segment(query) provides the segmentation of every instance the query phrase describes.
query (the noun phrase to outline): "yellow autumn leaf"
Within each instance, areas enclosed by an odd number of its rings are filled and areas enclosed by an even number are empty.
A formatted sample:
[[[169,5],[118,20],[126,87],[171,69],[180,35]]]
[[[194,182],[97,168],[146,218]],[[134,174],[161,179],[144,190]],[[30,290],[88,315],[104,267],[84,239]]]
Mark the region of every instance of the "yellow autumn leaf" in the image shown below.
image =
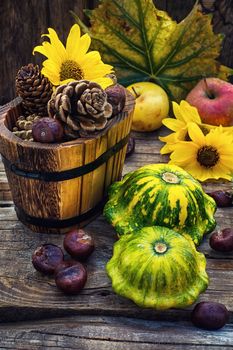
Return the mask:
[[[158,10],[154,5],[152,0],[134,0],[130,1],[124,0],[103,0],[97,9],[87,11],[91,24],[90,28],[85,27],[76,15],[74,19],[91,35],[94,48],[99,50],[105,62],[114,66],[119,82],[125,85],[144,80],[155,82],[165,89],[171,99],[178,101],[185,98],[190,89],[203,77],[216,76],[226,80],[232,69],[220,65],[215,58],[219,57],[223,35],[213,33],[210,15],[205,15],[200,12],[196,3],[188,16],[179,23],[171,19],[165,11]]]

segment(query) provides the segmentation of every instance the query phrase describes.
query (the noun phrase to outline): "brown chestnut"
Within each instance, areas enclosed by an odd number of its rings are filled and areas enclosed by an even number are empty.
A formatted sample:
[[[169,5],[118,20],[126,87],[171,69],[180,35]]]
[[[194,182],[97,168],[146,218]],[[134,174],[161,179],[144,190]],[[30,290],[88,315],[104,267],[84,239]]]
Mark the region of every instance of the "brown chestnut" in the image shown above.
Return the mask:
[[[199,327],[200,328],[211,330],[216,330],[221,328],[228,322],[229,318],[229,313],[227,309],[223,304],[215,302],[207,302],[203,301],[203,302],[198,303],[193,310],[191,316],[191,320],[195,326]]]
[[[64,260],[60,263],[59,263],[55,269],[55,272],[54,273],[56,274],[61,270],[68,267],[73,266],[75,264],[76,264],[77,261],[75,261],[71,259],[67,260]]]
[[[227,207],[232,206],[233,198],[232,193],[228,192],[229,191],[218,190],[217,191],[209,192],[208,195],[212,197],[215,201],[218,207]]]
[[[94,242],[92,237],[82,229],[74,229],[66,234],[63,242],[64,248],[73,258],[78,258],[76,259],[84,260],[93,252],[94,248]]]
[[[121,112],[123,108],[124,108],[126,95],[124,87],[118,84],[114,84],[116,85],[112,85],[106,88],[105,91],[107,95],[107,102],[111,104],[113,109],[112,114],[112,116],[114,116]]]
[[[63,250],[62,252],[61,248],[53,244],[43,244],[43,245],[37,248],[32,255],[32,263],[35,269],[45,274],[53,274],[57,266],[63,261],[64,257]]]
[[[32,131],[33,139],[38,142],[45,143],[51,143],[58,142],[62,141],[64,134],[64,130],[62,124],[57,120],[53,118],[47,117],[45,117],[40,119],[33,123],[32,127]]]
[[[211,236],[209,240],[210,247],[215,250],[221,252],[229,252],[233,251],[233,229],[229,228],[224,228],[226,229],[219,230],[214,232]]]
[[[86,270],[82,264],[78,262],[74,262],[67,266],[62,267],[58,269],[55,275],[55,282],[58,288],[64,292],[66,294],[75,294],[80,292],[83,288],[86,282],[87,278],[87,274]]]

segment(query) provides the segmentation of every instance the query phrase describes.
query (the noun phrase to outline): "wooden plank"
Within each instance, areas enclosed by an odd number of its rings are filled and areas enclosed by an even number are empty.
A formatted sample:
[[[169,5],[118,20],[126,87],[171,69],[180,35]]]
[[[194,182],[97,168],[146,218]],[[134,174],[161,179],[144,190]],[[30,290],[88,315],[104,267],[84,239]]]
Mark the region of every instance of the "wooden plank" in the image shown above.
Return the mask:
[[[0,322],[29,321],[24,324],[0,325],[0,339],[1,349],[36,349],[42,346],[46,348],[63,349],[71,348],[80,349],[162,349],[208,349],[214,350],[231,348],[232,343],[233,299],[233,253],[224,254],[213,251],[210,247],[208,241],[209,235],[205,237],[201,245],[198,249],[204,253],[207,259],[207,270],[210,281],[209,286],[205,293],[201,295],[198,301],[205,300],[217,301],[225,304],[229,310],[231,315],[230,323],[220,331],[214,332],[207,332],[194,328],[190,322],[190,312],[194,305],[184,309],[175,309],[160,311],[139,308],[131,301],[116,295],[112,290],[110,281],[105,273],[105,264],[110,259],[112,252],[112,247],[116,239],[115,231],[102,216],[90,223],[86,228],[95,238],[96,249],[86,264],[88,273],[88,281],[82,292],[76,296],[66,296],[57,290],[53,278],[44,276],[33,269],[31,262],[31,255],[38,245],[49,242],[62,246],[64,236],[53,234],[37,234],[24,227],[17,219],[13,207],[2,206],[0,212]],[[159,135],[165,132],[162,130],[149,134],[136,133],[132,134],[136,139],[136,152],[125,161],[124,174],[148,163],[166,161],[159,153],[161,144],[157,139]],[[219,208],[216,213],[217,228],[232,227],[233,208]],[[227,182],[223,184],[217,183],[205,183],[204,187],[209,190],[217,188],[231,189],[231,184]],[[71,319],[40,321],[44,318],[73,316]],[[107,316],[118,316],[113,320]],[[30,320],[38,320],[35,324]],[[104,316],[104,322],[100,321]]]
[[[4,166],[0,155],[0,201],[7,201],[12,200],[12,197],[8,182],[5,171]]]
[[[161,350],[185,350],[183,349],[199,350],[208,348],[212,350],[233,349],[231,340],[233,329],[231,324],[216,332],[201,330],[193,327],[189,321],[185,322],[168,322],[137,320],[129,318],[125,318],[89,316],[78,316],[76,317],[49,320],[26,323],[6,324],[0,327],[0,337],[1,349],[29,349],[31,350],[44,348],[47,349],[55,349],[98,350],[96,349],[107,350],[113,349],[122,350],[144,350]]]
[[[37,246],[49,242],[62,246],[63,236],[51,234],[37,234],[25,228],[16,218],[14,210],[11,206],[10,208],[1,208],[0,217],[0,321],[25,320],[29,318],[51,317],[70,314],[80,314],[112,315],[150,319],[173,320],[188,319],[193,306],[183,310],[169,310],[161,312],[137,307],[133,302],[118,296],[112,291],[110,282],[105,271],[105,265],[111,256],[116,236],[112,227],[106,223],[105,219],[101,216],[85,228],[94,236],[96,243],[96,250],[87,262],[88,280],[84,290],[77,296],[65,296],[56,288],[53,278],[45,277],[33,269],[31,262],[31,255]],[[222,254],[214,252],[209,248],[207,235],[199,249],[207,255],[207,271],[210,277],[210,283],[206,292],[199,299],[223,302],[232,314],[233,310],[233,254]],[[232,223],[232,208],[217,210],[216,220],[221,224],[228,226]]]

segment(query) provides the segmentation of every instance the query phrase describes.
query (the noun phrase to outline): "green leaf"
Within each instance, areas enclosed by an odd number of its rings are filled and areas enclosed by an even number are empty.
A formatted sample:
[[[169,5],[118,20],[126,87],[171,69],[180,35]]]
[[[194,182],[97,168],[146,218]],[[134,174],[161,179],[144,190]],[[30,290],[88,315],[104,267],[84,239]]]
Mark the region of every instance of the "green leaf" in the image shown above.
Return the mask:
[[[158,10],[154,5],[152,0],[102,0],[98,8],[87,13],[90,18],[91,27],[87,28],[75,14],[75,19],[84,31],[88,32],[92,38],[92,48],[100,51],[104,62],[114,65],[119,82],[125,85],[140,81],[148,80],[160,84],[167,92],[172,99],[179,101],[185,97],[190,89],[203,77],[213,76],[225,79],[232,73],[232,69],[220,65],[217,61],[220,52],[223,36],[214,34],[211,23],[211,17],[200,12],[196,3],[188,16],[179,23],[171,19],[166,12]]]

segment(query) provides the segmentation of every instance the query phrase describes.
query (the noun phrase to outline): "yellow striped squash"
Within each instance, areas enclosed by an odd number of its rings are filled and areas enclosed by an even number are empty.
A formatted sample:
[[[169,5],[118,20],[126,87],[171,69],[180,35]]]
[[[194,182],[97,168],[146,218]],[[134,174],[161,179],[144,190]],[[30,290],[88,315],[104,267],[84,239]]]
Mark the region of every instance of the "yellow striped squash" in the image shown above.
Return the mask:
[[[196,251],[193,241],[188,237],[186,238],[174,231],[165,227],[154,226],[142,228],[138,234],[133,233],[122,236],[114,245],[113,255],[106,266],[108,275],[112,281],[113,290],[118,294],[134,301],[138,306],[158,309],[179,308],[185,307],[195,302],[201,292],[205,291],[208,285],[208,277],[205,270],[206,264],[206,260],[203,254]]]
[[[203,191],[201,184],[185,171],[178,166],[167,164],[151,164],[138,169],[126,175],[122,181],[116,182],[109,188],[109,200],[106,204],[104,210],[104,214],[109,223],[113,225],[119,236],[126,233],[133,232],[143,227],[156,225],[169,227],[180,233],[188,234],[197,245],[201,242],[203,235],[213,230],[216,224],[214,216],[216,209],[216,204],[214,200]]]

